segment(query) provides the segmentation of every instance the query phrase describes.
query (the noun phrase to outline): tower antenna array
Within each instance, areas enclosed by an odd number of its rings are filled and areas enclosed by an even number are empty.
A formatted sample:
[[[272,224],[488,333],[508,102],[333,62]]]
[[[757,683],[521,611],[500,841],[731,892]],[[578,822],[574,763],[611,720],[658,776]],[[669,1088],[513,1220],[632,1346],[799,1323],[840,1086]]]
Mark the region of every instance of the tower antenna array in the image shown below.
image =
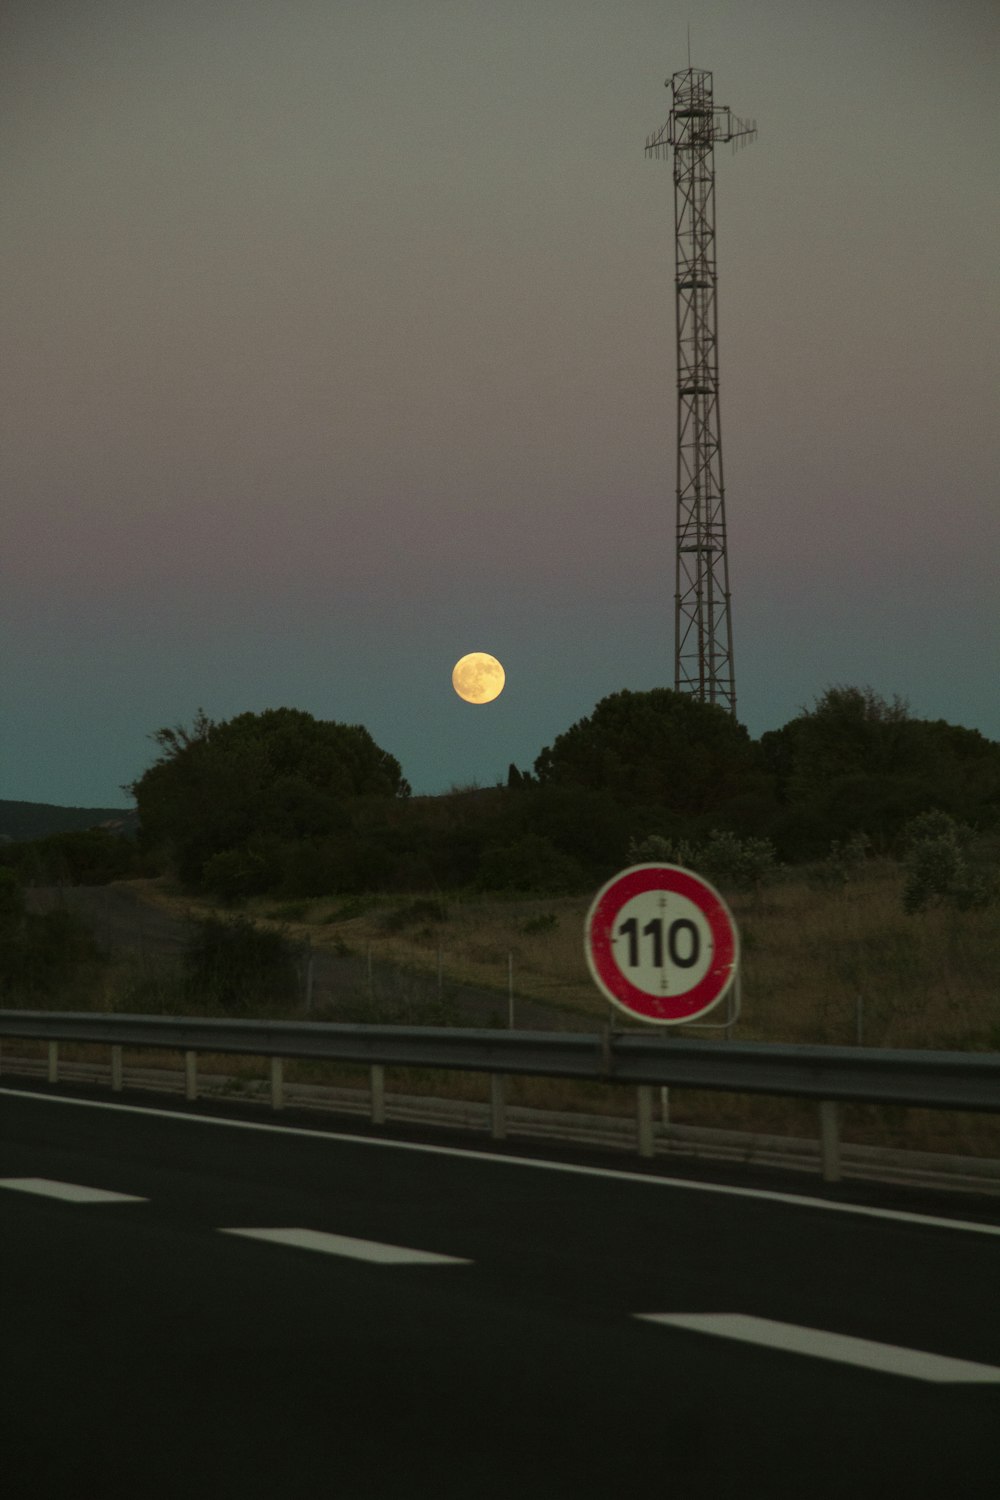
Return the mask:
[[[674,102],[666,125],[646,139],[646,154],[665,159],[673,148],[677,365],[677,494],[675,621],[675,689],[722,706],[735,716],[736,700],[720,423],[716,289],[714,144],[746,145],[756,136],[756,123],[739,119],[728,107],[714,105],[712,73],[689,67],[666,80]]]

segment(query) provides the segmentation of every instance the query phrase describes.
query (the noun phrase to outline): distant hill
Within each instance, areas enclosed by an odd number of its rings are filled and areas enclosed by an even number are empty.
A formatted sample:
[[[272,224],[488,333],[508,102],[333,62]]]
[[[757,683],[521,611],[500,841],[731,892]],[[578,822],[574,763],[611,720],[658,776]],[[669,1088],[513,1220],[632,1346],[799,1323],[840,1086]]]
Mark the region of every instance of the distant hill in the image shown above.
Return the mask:
[[[112,832],[129,835],[136,833],[138,825],[138,815],[135,809],[69,807],[40,803],[0,800],[0,841],[19,841],[39,839],[50,835],[100,826],[108,827]]]

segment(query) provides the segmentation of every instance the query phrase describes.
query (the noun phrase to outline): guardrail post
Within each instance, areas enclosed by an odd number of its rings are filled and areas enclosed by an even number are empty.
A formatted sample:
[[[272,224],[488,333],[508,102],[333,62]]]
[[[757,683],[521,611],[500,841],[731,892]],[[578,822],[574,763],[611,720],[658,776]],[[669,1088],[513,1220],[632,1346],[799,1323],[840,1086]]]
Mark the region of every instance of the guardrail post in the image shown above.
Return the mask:
[[[197,1051],[187,1050],[184,1054],[185,1098],[190,1101],[196,1100],[198,1096],[197,1079]]]
[[[651,1158],[654,1152],[653,1137],[653,1088],[649,1085],[638,1085],[636,1093],[637,1141],[639,1157]]]
[[[279,1111],[283,1109],[284,1105],[283,1076],[283,1058],[273,1056],[270,1060],[270,1090],[272,1110]]]
[[[123,1046],[115,1044],[111,1048],[111,1088],[113,1092],[121,1092],[123,1088]]]
[[[491,1138],[497,1140],[505,1139],[507,1134],[506,1121],[506,1079],[504,1075],[490,1074],[490,1104]]]
[[[48,1046],[48,1070],[47,1077],[49,1083],[54,1084],[58,1083],[59,1071],[59,1045],[58,1041],[49,1041]]]
[[[384,1124],[386,1119],[385,1088],[385,1066],[381,1064],[373,1064],[370,1071],[371,1081],[371,1119],[374,1124]]]
[[[836,1182],[841,1180],[840,1136],[839,1131],[839,1111],[837,1103],[833,1101],[821,1101],[819,1107],[822,1174],[824,1181]]]
[[[606,1078],[611,1076],[613,1069],[613,1059],[612,1052],[613,1042],[612,1029],[610,1025],[604,1025],[601,1030],[600,1036],[601,1070],[602,1075]]]

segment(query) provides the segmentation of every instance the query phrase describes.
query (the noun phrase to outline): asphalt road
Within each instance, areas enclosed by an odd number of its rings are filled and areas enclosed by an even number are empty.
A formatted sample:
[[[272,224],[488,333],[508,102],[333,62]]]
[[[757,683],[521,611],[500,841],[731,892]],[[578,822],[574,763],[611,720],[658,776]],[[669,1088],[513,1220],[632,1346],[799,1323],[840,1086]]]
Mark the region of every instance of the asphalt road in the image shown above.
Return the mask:
[[[791,1190],[776,1177],[667,1176],[661,1167],[612,1168],[598,1158],[498,1157],[482,1146],[274,1123],[260,1116],[122,1104],[4,1083],[0,1090],[1,1480],[5,1496],[312,1496],[554,1500],[612,1496],[993,1497],[1000,1482],[1000,1204],[958,1197],[917,1200],[890,1189]],[[692,1326],[646,1321],[644,1315],[737,1315],[759,1321]],[[131,1196],[80,1202],[62,1195],[84,1188]],[[386,1246],[445,1259],[394,1260]],[[806,1341],[806,1353],[775,1347],[775,1340]],[[964,1362],[929,1365],[918,1354]]]

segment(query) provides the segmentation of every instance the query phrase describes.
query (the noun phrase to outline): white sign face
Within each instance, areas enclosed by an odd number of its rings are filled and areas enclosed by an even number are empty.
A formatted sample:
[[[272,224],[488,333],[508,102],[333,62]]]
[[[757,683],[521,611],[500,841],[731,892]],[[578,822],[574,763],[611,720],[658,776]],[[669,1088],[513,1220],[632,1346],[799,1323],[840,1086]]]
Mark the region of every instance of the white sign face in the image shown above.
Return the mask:
[[[711,967],[714,951],[713,933],[707,918],[697,905],[684,895],[649,889],[630,899],[619,909],[612,934],[612,950],[618,967],[635,987],[652,996],[677,995],[687,993],[702,982]]]
[[[613,1004],[634,1015],[659,1024],[676,1024],[704,1014],[723,998],[734,978],[738,961],[738,934],[732,917],[718,892],[694,872],[677,866],[645,864],[622,871],[597,893],[586,922],[586,954],[594,980]]]

